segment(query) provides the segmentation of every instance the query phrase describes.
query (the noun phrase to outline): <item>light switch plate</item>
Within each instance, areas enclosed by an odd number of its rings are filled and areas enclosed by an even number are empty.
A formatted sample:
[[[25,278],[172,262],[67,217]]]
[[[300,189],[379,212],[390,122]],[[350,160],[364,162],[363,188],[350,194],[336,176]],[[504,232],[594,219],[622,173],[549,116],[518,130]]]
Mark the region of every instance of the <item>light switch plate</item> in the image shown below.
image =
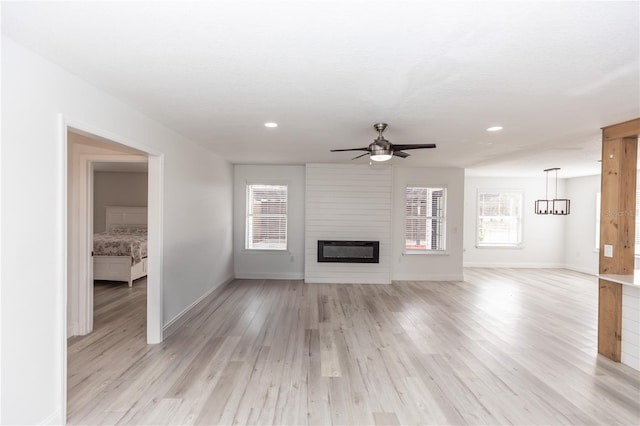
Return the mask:
[[[604,256],[607,257],[612,258],[613,256],[613,247],[614,246],[605,244],[604,247]]]

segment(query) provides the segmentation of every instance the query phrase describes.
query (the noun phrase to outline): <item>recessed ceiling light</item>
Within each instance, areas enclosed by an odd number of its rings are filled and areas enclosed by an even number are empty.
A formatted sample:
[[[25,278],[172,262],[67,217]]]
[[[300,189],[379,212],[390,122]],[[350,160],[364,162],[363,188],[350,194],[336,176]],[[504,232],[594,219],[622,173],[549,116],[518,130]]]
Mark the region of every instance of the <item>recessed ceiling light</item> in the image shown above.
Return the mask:
[[[493,126],[488,128],[485,130],[492,132],[501,130],[504,128],[501,126]]]
[[[278,127],[278,124],[274,122],[268,122],[264,124],[264,126],[270,128],[274,128]]]

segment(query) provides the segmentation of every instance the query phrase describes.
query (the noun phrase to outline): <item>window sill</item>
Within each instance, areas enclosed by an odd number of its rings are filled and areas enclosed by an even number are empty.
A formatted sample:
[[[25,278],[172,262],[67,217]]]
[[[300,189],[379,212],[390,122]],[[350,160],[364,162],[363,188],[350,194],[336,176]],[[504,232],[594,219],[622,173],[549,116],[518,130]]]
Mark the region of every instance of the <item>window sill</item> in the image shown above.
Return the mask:
[[[436,250],[405,250],[401,253],[404,255],[440,255],[448,256],[450,254],[448,251]]]
[[[245,254],[268,254],[272,255],[283,254],[289,255],[290,253],[288,249],[242,249],[242,253]]]
[[[524,246],[520,244],[521,245],[476,245],[475,248],[480,249],[524,249]]]

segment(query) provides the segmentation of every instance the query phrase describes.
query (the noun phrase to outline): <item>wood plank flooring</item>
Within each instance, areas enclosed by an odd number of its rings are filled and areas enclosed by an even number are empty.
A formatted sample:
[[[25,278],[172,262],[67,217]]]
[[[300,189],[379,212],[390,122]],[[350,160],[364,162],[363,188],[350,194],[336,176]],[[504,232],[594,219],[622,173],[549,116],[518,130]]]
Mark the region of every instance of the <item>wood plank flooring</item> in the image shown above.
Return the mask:
[[[634,424],[640,424],[640,372],[597,355],[597,278],[564,270],[466,269],[464,282],[397,282],[392,285],[306,285],[300,281],[237,280],[200,308],[199,313],[160,345],[145,345],[145,280],[136,281],[132,290],[125,285],[100,284],[95,291],[95,331],[90,335],[68,340],[68,423],[73,424],[279,424],[298,425],[359,424],[384,425],[415,424]]]

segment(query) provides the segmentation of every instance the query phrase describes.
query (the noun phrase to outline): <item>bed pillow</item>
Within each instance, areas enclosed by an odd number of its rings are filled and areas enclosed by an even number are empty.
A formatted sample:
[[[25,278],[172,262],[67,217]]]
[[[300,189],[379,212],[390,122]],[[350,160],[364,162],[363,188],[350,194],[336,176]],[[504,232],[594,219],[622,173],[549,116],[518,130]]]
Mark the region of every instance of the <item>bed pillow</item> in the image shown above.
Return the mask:
[[[143,235],[147,234],[147,225],[137,225],[133,226],[131,225],[127,226],[123,225],[121,226],[113,226],[110,232],[113,234],[130,234]]]

